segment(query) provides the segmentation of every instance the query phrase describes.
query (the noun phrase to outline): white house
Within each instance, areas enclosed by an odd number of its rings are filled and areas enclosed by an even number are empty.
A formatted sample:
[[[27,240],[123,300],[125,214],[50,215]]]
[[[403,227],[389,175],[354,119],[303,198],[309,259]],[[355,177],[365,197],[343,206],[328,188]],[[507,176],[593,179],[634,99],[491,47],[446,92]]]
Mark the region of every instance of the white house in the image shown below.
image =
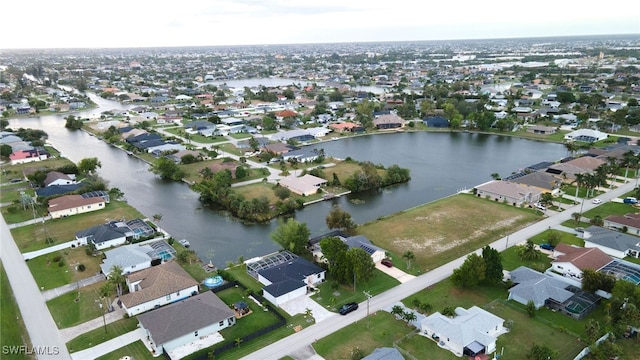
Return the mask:
[[[613,259],[598,248],[588,248],[578,247],[560,243],[555,247],[553,252],[555,259],[552,263],[552,269],[556,272],[561,274],[566,277],[573,278],[578,280],[582,279],[582,273],[584,269],[598,270],[610,263]]]
[[[133,237],[134,235],[133,231],[128,227],[126,223],[117,221],[111,221],[109,223],[92,227],[87,229],[76,232],[76,240],[82,245],[93,244],[97,250],[100,250],[111,247],[125,244],[128,239]]]
[[[376,263],[382,261],[386,256],[386,251],[383,249],[372,244],[370,240],[363,235],[347,236],[344,233],[336,234],[328,233],[330,234],[309,240],[311,244],[311,251],[315,262],[326,262],[320,246],[320,241],[325,238],[335,236],[345,243],[349,248],[360,248],[367,252],[371,257],[373,262]]]
[[[279,184],[297,194],[306,196],[311,195],[317,193],[321,186],[327,183],[327,180],[311,175],[307,174],[301,177],[291,176],[285,177],[279,180]]]
[[[134,272],[143,270],[152,266],[161,264],[161,263],[175,259],[176,255],[175,249],[169,245],[165,240],[158,240],[157,241],[125,245],[109,250],[105,251],[103,262],[100,266],[103,273],[108,276],[113,266],[118,266],[122,269],[122,273],[126,275]]]
[[[620,215],[613,215],[607,216],[604,220],[604,227],[607,228],[623,230],[626,227],[625,233],[630,234],[636,235],[640,235],[640,214],[636,213],[628,213],[622,216]]]
[[[61,185],[65,185],[76,184],[76,182],[70,175],[64,174],[60,172],[54,171],[50,171],[46,176],[44,183],[45,186]]]
[[[130,292],[121,297],[123,307],[129,316],[133,316],[149,310],[187,298],[198,293],[198,282],[193,279],[176,261],[171,261],[160,265],[151,267],[131,274],[126,277],[126,283]]]
[[[164,352],[169,352],[179,347],[184,346],[204,337],[212,335],[226,328],[235,324],[235,317],[233,311],[211,291],[203,293],[138,316],[140,327],[144,332],[151,345],[154,355],[158,355]]]
[[[49,200],[48,205],[48,211],[50,216],[54,219],[79,214],[104,209],[106,202],[104,198],[100,197],[95,197],[85,198],[80,195],[65,195]]]
[[[583,235],[585,243],[584,247],[590,248],[597,247],[605,253],[611,256],[621,259],[627,256],[638,258],[640,257],[640,238],[635,236],[616,231],[595,226],[591,226],[586,229]]]
[[[579,129],[565,135],[564,138],[566,140],[577,141],[590,142],[594,142],[606,139],[608,136],[608,134],[595,130],[589,129]]]
[[[494,180],[480,185],[475,188],[477,196],[516,205],[536,203],[540,199],[542,192],[539,188],[532,186],[514,183],[514,182],[498,180]]]
[[[459,307],[455,309],[456,316],[452,318],[445,316],[438,312],[436,312],[422,320],[421,325],[421,334],[435,341],[441,346],[448,349],[457,356],[475,356],[478,354],[489,354],[495,351],[497,337],[508,330],[503,326],[505,320],[476,306],[472,306],[469,310]]]
[[[263,292],[264,298],[277,306],[303,295],[307,294],[307,289],[325,280],[326,271],[320,267],[300,257],[295,257],[289,261],[272,267],[267,268],[258,272],[258,281],[264,285]]]

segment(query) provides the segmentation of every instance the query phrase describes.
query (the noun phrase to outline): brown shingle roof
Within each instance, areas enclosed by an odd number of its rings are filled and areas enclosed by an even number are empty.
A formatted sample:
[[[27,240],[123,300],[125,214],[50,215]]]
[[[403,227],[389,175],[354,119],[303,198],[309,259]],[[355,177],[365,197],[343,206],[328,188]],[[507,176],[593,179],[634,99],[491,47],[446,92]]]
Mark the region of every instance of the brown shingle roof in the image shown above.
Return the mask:
[[[57,211],[76,208],[83,206],[103,203],[106,201],[101,197],[84,198],[80,195],[65,195],[49,200],[48,205],[49,203],[48,212]]]
[[[565,255],[559,255],[554,262],[569,262],[582,270],[587,269],[598,270],[612,261],[612,258],[598,248],[590,248],[574,247],[563,243],[559,243],[554,250]]]
[[[124,305],[128,308],[189,288],[199,284],[175,261],[171,261],[163,264],[130,274],[127,278],[127,283],[134,283],[140,281],[139,285],[141,289],[137,291],[123,295],[121,299]]]
[[[623,216],[615,215],[606,216],[605,221],[614,223],[629,227],[640,228],[640,214],[634,213],[628,213]]]

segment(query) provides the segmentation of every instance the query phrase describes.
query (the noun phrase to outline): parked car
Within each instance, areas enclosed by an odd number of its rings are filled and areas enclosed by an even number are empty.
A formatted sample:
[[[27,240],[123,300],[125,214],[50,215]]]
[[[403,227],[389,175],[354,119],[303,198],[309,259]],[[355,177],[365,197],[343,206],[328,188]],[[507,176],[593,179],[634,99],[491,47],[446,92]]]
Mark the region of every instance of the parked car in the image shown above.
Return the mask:
[[[393,267],[393,263],[391,259],[386,258],[381,261],[381,264],[386,266],[390,268]]]
[[[546,250],[550,250],[550,251],[554,250],[554,246],[550,245],[552,244],[546,243],[542,243],[544,244],[540,244],[540,248]]]
[[[354,302],[349,303],[345,304],[339,309],[339,312],[341,315],[345,315],[349,313],[358,309],[358,304]]]
[[[597,199],[593,199],[593,204],[601,204],[602,202],[602,200],[595,198]]]
[[[634,197],[627,197],[623,199],[623,203],[630,204],[636,204],[638,202],[636,198]]]
[[[535,204],[536,208],[537,208],[542,211],[545,211],[546,209],[547,208],[543,205],[539,203],[537,203]]]
[[[585,229],[581,227],[577,227],[576,226],[575,231],[579,233],[584,233],[585,231]]]

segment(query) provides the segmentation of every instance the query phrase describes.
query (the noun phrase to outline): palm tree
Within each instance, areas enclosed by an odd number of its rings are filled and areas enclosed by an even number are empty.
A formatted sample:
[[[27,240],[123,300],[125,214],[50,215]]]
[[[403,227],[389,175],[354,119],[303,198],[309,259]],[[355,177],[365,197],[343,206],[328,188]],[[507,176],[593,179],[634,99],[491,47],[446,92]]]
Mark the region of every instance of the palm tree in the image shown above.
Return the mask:
[[[238,348],[240,345],[243,341],[243,339],[238,337],[239,338],[235,338],[235,344]]]
[[[391,310],[391,314],[395,316],[397,318],[395,319],[400,319],[404,313],[404,311],[402,307],[398,305],[394,305]]]
[[[579,188],[585,184],[585,174],[577,173],[576,175],[575,173],[575,178],[576,188],[575,199],[578,199]]]
[[[617,158],[613,156],[609,156],[608,158],[607,156],[607,162],[609,173],[612,177],[613,178],[610,183],[610,189],[612,188],[614,183],[617,176],[616,174],[619,167],[619,166],[617,162]]]
[[[417,319],[417,316],[411,311],[406,311],[408,312],[404,312],[402,316],[403,320],[404,320],[409,324]]]
[[[114,285],[116,289],[117,297],[120,298],[123,293],[123,288],[125,281],[125,277],[123,274],[123,268],[117,265],[113,265],[110,270],[109,276],[108,277],[108,281]]]
[[[409,250],[408,250],[401,256],[406,260],[407,268],[410,269],[411,267],[411,263],[415,258],[415,256],[413,252]]]
[[[158,232],[162,232],[159,224],[163,217],[164,216],[160,213],[156,213],[158,214],[154,214],[152,217],[155,223],[157,224],[158,228]],[[164,238],[164,235],[163,236]]]
[[[625,166],[625,183],[627,182],[629,167],[631,166],[635,166],[638,159],[635,154],[631,149],[623,154],[623,162]]]
[[[501,178],[499,174],[497,173],[492,173],[491,176],[494,180],[500,180]]]
[[[536,248],[535,250],[535,245],[532,240],[528,239],[525,245],[518,249],[518,253],[519,257],[523,260],[535,260],[539,257],[540,253]]]
[[[100,287],[98,291],[100,299],[106,299],[107,303],[107,308],[110,309],[111,305],[111,301],[110,297],[112,293],[114,288],[114,284],[110,282],[106,282]]]

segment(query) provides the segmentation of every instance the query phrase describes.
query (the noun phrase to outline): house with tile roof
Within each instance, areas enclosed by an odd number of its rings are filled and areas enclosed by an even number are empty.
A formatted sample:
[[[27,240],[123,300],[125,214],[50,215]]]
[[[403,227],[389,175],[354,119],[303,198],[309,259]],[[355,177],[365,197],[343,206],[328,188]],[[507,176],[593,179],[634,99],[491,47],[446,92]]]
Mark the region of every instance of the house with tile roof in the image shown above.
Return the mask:
[[[589,226],[583,234],[583,237],[585,242],[584,246],[589,248],[596,247],[598,248],[608,255],[621,259],[627,256],[630,256],[636,258],[640,258],[640,238],[635,236],[612,230],[596,226]]]
[[[307,288],[315,285],[324,281],[326,277],[326,271],[322,268],[300,257],[294,257],[288,261],[259,271],[258,274],[258,281],[265,286],[263,289],[263,295],[265,299],[278,306],[288,301],[307,294]]]
[[[142,314],[137,317],[141,329],[146,335],[151,345],[154,355],[169,353],[173,350],[191,343],[202,338],[213,335],[226,328],[236,323],[235,316],[232,310],[215,294],[211,290],[201,294],[190,297],[158,309]]]
[[[517,176],[510,177],[504,179],[517,184],[528,186],[532,186],[538,189],[544,193],[550,193],[554,196],[559,195],[562,181],[554,176],[545,172],[537,171],[531,173],[522,175],[521,173]]]
[[[518,206],[523,204],[525,205],[538,202],[543,191],[533,186],[518,184],[510,181],[494,180],[478,186],[474,189],[476,196],[491,199],[497,201],[506,202]]]
[[[29,149],[27,150],[23,150],[15,151],[11,154],[9,156],[12,165],[27,163],[32,162],[40,161],[48,159],[51,155],[47,152],[36,149]]]
[[[433,340],[459,357],[463,356],[475,356],[479,354],[492,354],[496,349],[496,343],[498,336],[507,332],[503,319],[491,313],[476,306],[472,306],[468,310],[458,306],[455,310],[456,316],[452,317],[444,316],[439,311],[432,314],[421,321],[420,327],[421,331],[420,334]]]
[[[608,134],[595,130],[591,129],[579,129],[565,135],[564,138],[565,140],[576,141],[590,142],[590,143],[606,139],[608,136]]]
[[[598,248],[584,248],[560,243],[554,248],[553,253],[555,260],[551,262],[552,270],[566,277],[582,280],[582,270],[589,269],[596,271],[600,270],[614,259]]]
[[[361,126],[351,122],[343,122],[339,123],[333,123],[328,125],[329,128],[334,131],[338,133],[349,132],[354,132],[358,129],[362,127]]]
[[[635,235],[640,235],[640,213],[628,213],[622,216],[618,215],[613,215],[607,216],[604,220],[604,227],[616,230],[622,230],[626,228],[625,233]]]
[[[510,272],[510,278],[513,283],[518,284],[508,290],[509,292],[508,300],[513,300],[527,306],[529,301],[532,301],[537,310],[548,302],[563,303],[570,299],[573,295],[572,291],[566,290],[569,284],[547,275],[541,273],[524,266],[520,267]]]
[[[102,197],[90,197],[86,198],[81,195],[65,195],[48,200],[48,214],[54,219],[104,209],[106,205],[106,200]]]
[[[297,194],[306,196],[316,194],[322,185],[326,184],[327,180],[311,175],[307,174],[301,177],[297,177],[294,175],[288,176],[280,179],[278,183],[282,186]]]
[[[160,265],[151,267],[138,272],[132,273],[126,276],[126,282],[129,292],[121,297],[123,307],[129,316],[133,316],[189,297],[198,294],[198,282],[191,277],[176,261],[170,261]]]
[[[406,121],[399,116],[394,114],[385,114],[377,117],[373,119],[373,125],[378,129],[395,129],[404,127]]]

